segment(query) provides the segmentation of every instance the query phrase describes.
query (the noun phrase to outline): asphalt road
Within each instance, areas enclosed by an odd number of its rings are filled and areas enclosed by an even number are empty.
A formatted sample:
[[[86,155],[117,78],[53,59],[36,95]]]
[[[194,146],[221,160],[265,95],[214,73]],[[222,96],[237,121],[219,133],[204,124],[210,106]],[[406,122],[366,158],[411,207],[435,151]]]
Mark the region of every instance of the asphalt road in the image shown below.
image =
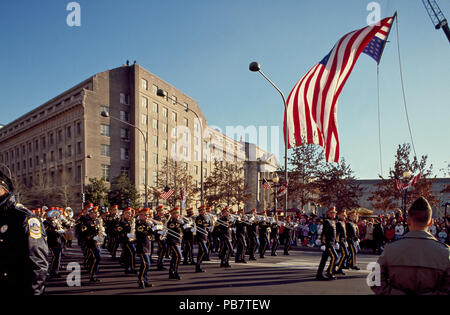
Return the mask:
[[[195,266],[189,265],[180,265],[179,272],[182,280],[168,280],[168,271],[157,271],[154,264],[148,274],[153,287],[142,289],[137,286],[137,275],[129,275],[124,273],[122,268],[117,261],[113,261],[106,250],[102,250],[102,259],[98,276],[101,282],[93,284],[89,284],[87,272],[81,267],[81,281],[79,286],[69,286],[66,281],[70,272],[66,270],[68,263],[75,262],[81,264],[82,257],[80,248],[75,243],[75,247],[66,249],[62,262],[60,278],[47,280],[46,295],[139,295],[143,294],[158,295],[321,295],[325,294],[334,295],[367,295],[372,293],[366,282],[366,278],[369,273],[366,269],[367,264],[377,260],[377,256],[363,254],[359,255],[357,261],[361,271],[345,270],[346,274],[333,281],[316,281],[315,277],[322,251],[303,249],[292,249],[289,256],[283,255],[283,250],[278,251],[277,257],[268,256],[245,264],[234,264],[234,258],[230,257],[231,268],[220,268],[217,254],[213,253],[210,261],[203,264],[202,268],[207,271],[203,273],[195,273]],[[73,272],[68,279],[75,280]],[[168,269],[168,259],[164,264]],[[139,260],[136,265],[138,270]]]

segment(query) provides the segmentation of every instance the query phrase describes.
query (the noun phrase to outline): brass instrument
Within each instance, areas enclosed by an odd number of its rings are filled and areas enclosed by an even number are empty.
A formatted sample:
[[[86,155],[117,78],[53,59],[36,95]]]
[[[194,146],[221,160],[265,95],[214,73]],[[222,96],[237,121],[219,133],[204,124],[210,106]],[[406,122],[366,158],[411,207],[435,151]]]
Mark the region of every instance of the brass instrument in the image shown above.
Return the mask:
[[[162,240],[166,239],[168,235],[181,241],[182,237],[180,233],[173,231],[166,227],[163,222],[155,220],[151,218],[148,219],[155,223],[155,227],[154,225],[153,230],[154,231],[161,235],[160,239]]]

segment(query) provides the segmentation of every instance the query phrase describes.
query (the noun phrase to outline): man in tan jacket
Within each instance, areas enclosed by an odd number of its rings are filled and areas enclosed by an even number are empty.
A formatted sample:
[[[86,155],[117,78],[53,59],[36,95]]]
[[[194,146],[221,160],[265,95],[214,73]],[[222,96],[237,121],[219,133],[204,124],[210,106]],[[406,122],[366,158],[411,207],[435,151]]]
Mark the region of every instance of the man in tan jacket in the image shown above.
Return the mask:
[[[437,241],[428,231],[432,223],[432,210],[428,202],[425,198],[419,197],[411,206],[408,212],[407,222],[409,227],[410,232],[403,236],[403,238],[386,246],[385,250],[378,260],[381,272],[379,286],[375,285],[370,287],[377,295],[430,294],[441,294],[448,295],[450,292],[450,250],[448,246]]]

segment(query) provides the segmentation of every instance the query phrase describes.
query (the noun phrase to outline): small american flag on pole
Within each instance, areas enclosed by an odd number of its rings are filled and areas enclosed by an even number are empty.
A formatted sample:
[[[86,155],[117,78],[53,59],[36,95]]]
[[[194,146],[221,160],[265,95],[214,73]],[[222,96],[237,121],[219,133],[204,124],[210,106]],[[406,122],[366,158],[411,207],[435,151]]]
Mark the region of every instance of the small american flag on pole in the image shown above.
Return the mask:
[[[269,190],[267,189],[271,189],[271,186],[269,182],[264,178],[263,179],[263,188]]]
[[[282,186],[280,188],[277,193],[277,197],[279,197],[285,195],[287,191],[288,186],[288,182],[284,182]]]
[[[165,190],[161,193],[161,197],[166,200],[174,193],[174,190],[172,189],[168,186],[167,186],[163,189]]]

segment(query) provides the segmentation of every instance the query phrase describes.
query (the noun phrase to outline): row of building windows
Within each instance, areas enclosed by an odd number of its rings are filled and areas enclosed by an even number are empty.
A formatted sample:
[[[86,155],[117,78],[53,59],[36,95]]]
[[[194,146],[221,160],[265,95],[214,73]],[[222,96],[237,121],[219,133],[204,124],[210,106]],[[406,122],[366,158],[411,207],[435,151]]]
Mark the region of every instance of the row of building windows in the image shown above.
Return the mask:
[[[9,151],[11,152],[0,153],[0,163],[4,163],[8,165],[8,164],[12,166],[17,165],[17,171],[20,171],[20,162],[18,161],[21,157],[16,154],[16,158],[14,160],[14,151]],[[42,156],[38,155],[34,156],[35,166],[47,163],[47,157],[50,162],[54,162],[56,155],[54,150],[50,150],[48,157],[47,155],[48,152],[42,153]],[[57,152],[58,160],[62,160],[64,157],[69,158],[73,156],[73,145],[67,145],[65,149],[61,148],[58,148]],[[33,167],[33,158],[31,157],[22,161],[23,169],[26,169],[27,165],[26,161],[28,160],[28,167],[31,168]],[[82,142],[77,142],[74,153],[78,155],[82,153]]]
[[[38,115],[38,113],[37,113],[30,117],[18,123],[13,127],[9,127],[6,131],[6,128],[0,132],[0,137],[6,136],[7,134],[12,132],[16,130],[21,127],[23,127],[28,124],[36,120],[41,118],[47,114],[51,114],[52,113],[62,105],[72,102],[76,98],[80,97],[83,89],[89,89],[89,85],[87,85],[80,90],[76,92],[72,95],[71,96],[67,96],[64,100],[54,105],[50,105],[46,108],[41,110]]]
[[[55,132],[51,132],[46,135],[41,136],[40,139],[36,139],[31,142],[17,146],[10,151],[0,155],[0,162],[6,162],[22,158],[26,157],[34,153],[39,153],[39,150],[45,150],[57,144],[63,143],[64,141],[63,128]],[[67,140],[72,138],[72,127],[68,125],[65,129],[65,139]],[[79,136],[81,135],[81,123],[77,122],[76,125],[76,135]],[[81,152],[81,142],[77,142],[77,150],[79,146]],[[71,145],[68,145],[68,148],[71,148]],[[72,151],[69,149],[70,153]]]

